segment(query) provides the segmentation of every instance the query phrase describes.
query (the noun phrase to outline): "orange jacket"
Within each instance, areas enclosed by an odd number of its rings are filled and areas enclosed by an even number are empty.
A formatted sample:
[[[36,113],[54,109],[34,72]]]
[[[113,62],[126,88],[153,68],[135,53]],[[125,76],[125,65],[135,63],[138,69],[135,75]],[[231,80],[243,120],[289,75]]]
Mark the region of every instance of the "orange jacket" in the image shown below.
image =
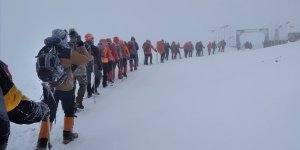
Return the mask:
[[[102,62],[103,63],[109,63],[107,62],[114,59],[109,48],[110,47],[106,47],[101,51],[102,53],[101,52],[102,60],[101,58]]]
[[[108,63],[108,61],[113,61],[114,59],[111,53],[111,51],[109,47],[108,48],[108,44],[106,40],[104,39],[102,39],[99,41],[98,48],[101,54],[101,59],[102,63]]]
[[[129,50],[128,49],[123,40],[119,40],[119,44],[121,48],[123,56],[123,58],[126,58],[130,56]]]
[[[157,51],[161,54],[165,52],[164,46],[164,42],[160,41],[158,41],[157,44],[156,48],[157,46]]]

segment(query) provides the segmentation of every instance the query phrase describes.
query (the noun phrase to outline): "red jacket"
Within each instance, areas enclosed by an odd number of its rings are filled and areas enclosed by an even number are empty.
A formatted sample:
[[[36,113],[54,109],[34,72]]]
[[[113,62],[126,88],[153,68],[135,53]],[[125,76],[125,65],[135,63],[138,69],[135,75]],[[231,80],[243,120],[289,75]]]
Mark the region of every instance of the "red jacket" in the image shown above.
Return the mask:
[[[165,52],[164,45],[165,44],[161,41],[158,41],[157,44],[157,51],[161,54]]]
[[[145,54],[152,54],[151,49],[153,49],[156,53],[157,51],[152,45],[150,42],[145,42],[143,45],[143,49]]]

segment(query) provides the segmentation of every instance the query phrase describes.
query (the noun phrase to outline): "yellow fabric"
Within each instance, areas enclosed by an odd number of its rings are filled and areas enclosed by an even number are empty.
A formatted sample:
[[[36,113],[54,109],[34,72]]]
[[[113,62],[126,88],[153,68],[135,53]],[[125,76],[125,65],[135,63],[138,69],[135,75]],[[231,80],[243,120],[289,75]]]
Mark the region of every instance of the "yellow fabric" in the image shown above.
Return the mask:
[[[4,101],[6,108],[7,112],[11,111],[12,110],[16,107],[18,106],[22,99],[23,100],[28,100],[28,98],[22,94],[22,92],[18,90],[14,85],[4,96]]]

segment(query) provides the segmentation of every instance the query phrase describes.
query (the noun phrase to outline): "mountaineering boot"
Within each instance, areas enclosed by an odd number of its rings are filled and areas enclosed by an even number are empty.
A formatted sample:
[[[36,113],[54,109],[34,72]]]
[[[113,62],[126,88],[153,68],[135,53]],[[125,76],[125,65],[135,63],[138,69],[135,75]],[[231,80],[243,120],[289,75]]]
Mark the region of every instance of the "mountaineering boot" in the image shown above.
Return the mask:
[[[36,150],[47,150],[47,145],[49,148],[48,144],[51,144],[49,143],[48,142],[48,138],[39,138],[37,144]],[[53,146],[50,145],[51,148]]]
[[[78,138],[78,133],[74,133],[73,131],[74,121],[74,117],[65,117],[64,119],[64,123],[63,138],[63,143],[66,144],[67,144],[77,138]]]
[[[67,144],[77,138],[78,138],[78,133],[74,133],[70,131],[63,131],[63,136],[64,140],[63,138],[63,144]]]
[[[47,148],[47,146],[51,148],[52,147],[50,143],[48,143],[49,132],[49,128],[50,130],[52,126],[52,123],[50,123],[47,121],[42,121],[40,130],[39,135],[39,136],[37,144],[36,150],[46,150]],[[49,126],[50,124],[50,128]]]
[[[131,62],[130,65],[130,71],[132,72],[134,67],[132,66],[134,66]]]
[[[127,77],[127,74],[125,73],[121,74],[125,77]]]
[[[96,90],[98,89],[95,89],[95,91],[93,86],[92,89],[92,94],[99,95],[101,94]]]
[[[75,109],[77,110],[77,108],[82,109],[84,109],[84,107],[82,103],[83,99],[80,97],[76,97]]]
[[[103,85],[103,88],[107,87],[108,83],[107,85],[107,82],[105,82],[101,85]]]
[[[92,96],[92,92],[91,83],[88,83],[87,86],[87,98],[90,98]]]
[[[75,104],[75,108],[77,111],[78,107],[80,109],[84,109],[84,107],[82,103],[83,102],[76,102]]]

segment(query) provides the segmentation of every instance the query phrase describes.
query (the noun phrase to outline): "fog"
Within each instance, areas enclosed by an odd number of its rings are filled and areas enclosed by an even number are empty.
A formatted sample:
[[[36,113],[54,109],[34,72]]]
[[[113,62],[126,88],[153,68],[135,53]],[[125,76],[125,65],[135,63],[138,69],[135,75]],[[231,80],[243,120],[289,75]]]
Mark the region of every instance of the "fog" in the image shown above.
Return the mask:
[[[299,31],[300,21],[300,14],[299,12],[300,0],[253,0],[249,1],[241,0],[169,0],[119,0],[115,1],[89,0],[82,1],[76,0],[10,0],[1,0],[1,43],[0,58],[8,62],[18,60],[21,66],[25,64],[30,65],[34,62],[34,56],[42,46],[44,38],[50,35],[53,28],[62,28],[66,29],[74,27],[83,35],[88,32],[94,33],[96,43],[101,38],[118,36],[122,39],[127,40],[134,35],[140,44],[148,39],[154,42],[158,40],[163,39],[170,42],[174,40],[182,43],[190,40],[194,42],[200,40],[205,42],[224,38],[216,35],[222,34],[221,26],[228,25],[227,31],[234,37],[236,29],[268,28],[273,29],[283,24],[280,34],[286,33],[289,31]],[[209,31],[214,29],[216,32]],[[234,38],[232,41],[234,46]],[[291,23],[286,24],[287,21]],[[246,40],[248,38],[242,37]]]

